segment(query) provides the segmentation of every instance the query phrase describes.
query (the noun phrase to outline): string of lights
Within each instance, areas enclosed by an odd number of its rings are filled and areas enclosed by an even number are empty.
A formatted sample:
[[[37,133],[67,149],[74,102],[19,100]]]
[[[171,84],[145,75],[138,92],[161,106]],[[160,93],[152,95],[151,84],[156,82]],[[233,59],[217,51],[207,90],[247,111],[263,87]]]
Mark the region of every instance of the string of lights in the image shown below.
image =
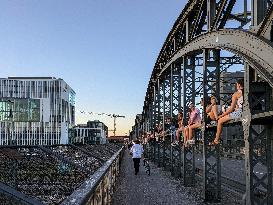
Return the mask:
[[[115,137],[116,133],[116,118],[125,118],[125,116],[120,115],[116,114],[100,113],[93,112],[81,110],[79,110],[75,112],[80,112],[82,114],[88,115],[92,115],[107,116],[113,118],[114,118],[114,129],[113,132]]]

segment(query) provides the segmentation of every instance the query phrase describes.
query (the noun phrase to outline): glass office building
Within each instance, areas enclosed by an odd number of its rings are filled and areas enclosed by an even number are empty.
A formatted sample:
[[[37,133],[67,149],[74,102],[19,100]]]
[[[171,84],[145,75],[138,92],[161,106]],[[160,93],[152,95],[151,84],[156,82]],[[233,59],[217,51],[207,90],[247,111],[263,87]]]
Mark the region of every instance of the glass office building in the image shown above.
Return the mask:
[[[68,129],[75,125],[75,93],[73,90],[64,80],[51,77],[10,77],[0,79],[0,145],[41,145],[64,144],[68,142]]]

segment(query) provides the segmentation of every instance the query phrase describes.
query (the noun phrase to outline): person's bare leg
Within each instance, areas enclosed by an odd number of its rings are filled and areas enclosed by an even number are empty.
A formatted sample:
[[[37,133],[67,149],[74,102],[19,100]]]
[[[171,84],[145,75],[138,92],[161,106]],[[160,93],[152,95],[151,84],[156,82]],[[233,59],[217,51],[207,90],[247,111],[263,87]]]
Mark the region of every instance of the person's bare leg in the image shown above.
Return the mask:
[[[218,118],[218,106],[216,105],[215,104],[212,108],[212,110],[216,121]]]
[[[214,143],[217,144],[219,143],[220,137],[222,132],[223,126],[224,123],[230,120],[230,119],[229,115],[227,115],[223,117],[218,120],[217,131],[216,136],[214,140]]]
[[[185,127],[184,130],[184,145],[185,145],[188,139],[188,127]]]
[[[193,135],[193,130],[197,128],[201,127],[201,123],[197,123],[195,124],[194,124],[190,126],[189,127],[189,132],[188,136],[189,140],[191,140]]]
[[[176,132],[176,140],[179,140],[180,128],[178,128]]]
[[[195,124],[194,124],[190,126],[189,125],[188,134],[188,139],[191,140],[192,138],[192,131]]]

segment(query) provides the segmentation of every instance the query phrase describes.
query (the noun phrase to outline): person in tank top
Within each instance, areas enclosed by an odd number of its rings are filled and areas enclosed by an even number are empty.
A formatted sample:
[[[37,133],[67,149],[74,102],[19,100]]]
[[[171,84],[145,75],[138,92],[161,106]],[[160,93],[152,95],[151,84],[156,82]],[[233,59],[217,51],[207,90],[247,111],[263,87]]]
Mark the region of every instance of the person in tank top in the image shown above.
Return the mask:
[[[219,144],[222,131],[223,127],[223,124],[233,119],[237,119],[241,117],[242,116],[243,106],[243,95],[244,81],[243,79],[239,79],[236,84],[237,91],[232,95],[232,101],[230,107],[222,114],[218,116],[217,131],[216,136],[214,140],[210,145],[215,145]]]

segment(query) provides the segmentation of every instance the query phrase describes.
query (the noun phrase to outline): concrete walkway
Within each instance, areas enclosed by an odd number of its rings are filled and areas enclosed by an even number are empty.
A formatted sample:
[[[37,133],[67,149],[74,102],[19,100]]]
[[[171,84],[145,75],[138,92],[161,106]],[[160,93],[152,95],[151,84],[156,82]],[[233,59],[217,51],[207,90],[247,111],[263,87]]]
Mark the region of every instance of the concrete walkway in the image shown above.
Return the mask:
[[[154,165],[150,163],[151,167],[151,175],[149,176],[145,173],[142,160],[141,162],[140,171],[139,175],[134,175],[133,163],[131,157],[126,150],[122,163],[121,167],[121,171],[115,193],[112,201],[112,205],[175,205],[197,205],[203,204],[200,196],[200,192],[192,188],[186,188],[181,185],[179,181],[171,177],[169,173],[162,170],[162,168],[158,168]]]

